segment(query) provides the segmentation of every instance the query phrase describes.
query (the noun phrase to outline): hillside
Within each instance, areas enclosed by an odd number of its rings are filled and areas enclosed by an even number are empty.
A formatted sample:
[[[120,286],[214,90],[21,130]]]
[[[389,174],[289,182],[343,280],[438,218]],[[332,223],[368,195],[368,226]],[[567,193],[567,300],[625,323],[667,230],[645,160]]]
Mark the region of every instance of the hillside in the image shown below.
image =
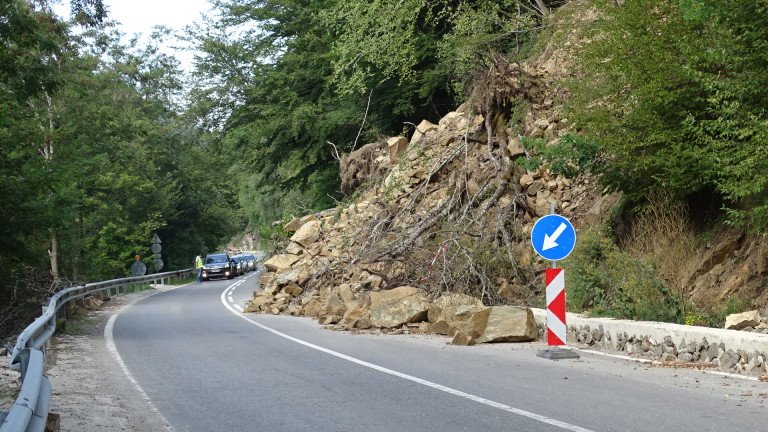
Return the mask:
[[[448,293],[468,294],[486,305],[543,306],[543,269],[549,264],[536,257],[528,241],[533,222],[553,209],[573,221],[581,235],[578,249],[563,265],[575,273],[568,305],[581,311],[622,311],[631,318],[714,324],[728,312],[768,306],[766,241],[760,236],[724,226],[718,216],[704,220],[687,201],[650,200],[645,212],[628,212],[622,193],[608,193],[597,174],[580,168],[577,161],[559,159],[553,149],[582,152],[577,131],[564,113],[572,96],[566,83],[578,74],[573,66],[581,49],[579,33],[562,30],[586,27],[598,14],[584,1],[572,1],[551,16],[552,34],[532,61],[510,63],[498,55],[467,101],[435,124],[422,120],[410,137],[400,136],[369,144],[341,158],[341,188],[350,198],[335,208],[293,219],[283,228],[292,235],[282,250],[265,264],[268,270],[261,278],[262,291],[257,291],[248,310],[317,317],[320,322],[350,328],[370,328],[371,295],[402,287],[432,300]],[[616,297],[599,304],[589,295],[606,285],[603,295]],[[599,282],[589,278],[589,272],[601,274]]]

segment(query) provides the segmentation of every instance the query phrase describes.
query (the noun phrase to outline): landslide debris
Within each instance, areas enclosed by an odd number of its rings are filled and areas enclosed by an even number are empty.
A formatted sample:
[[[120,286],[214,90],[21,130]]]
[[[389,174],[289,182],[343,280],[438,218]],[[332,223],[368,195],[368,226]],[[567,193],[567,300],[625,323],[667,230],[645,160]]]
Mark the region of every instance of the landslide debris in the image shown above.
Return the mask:
[[[437,125],[423,120],[410,137],[400,136],[369,144],[341,158],[341,187],[352,199],[336,208],[290,220],[283,228],[293,234],[282,252],[264,262],[267,270],[245,311],[315,317],[320,323],[344,329],[378,329],[391,330],[414,328],[452,336],[455,344],[532,340],[538,333],[529,306],[543,303],[541,273],[547,264],[535,256],[528,241],[534,221],[554,209],[579,225],[589,221],[600,221],[616,196],[600,197],[594,179],[587,175],[571,179],[542,168],[528,171],[518,160],[531,157],[523,142],[525,136],[555,142],[569,131],[569,124],[561,115],[564,91],[555,83],[553,63],[527,65],[511,63],[499,56],[468,102],[442,118]]]
[[[526,140],[537,139],[551,146],[575,130],[562,108],[569,95],[564,83],[582,45],[590,41],[568,33],[568,26],[552,25],[554,32],[538,57],[526,63],[510,62],[498,54],[484,76],[478,79],[469,101],[433,124],[425,120],[415,126],[411,136],[399,136],[368,144],[340,158],[341,188],[350,200],[333,209],[293,219],[283,226],[292,236],[282,251],[265,262],[267,270],[246,311],[314,317],[321,323],[344,329],[380,328],[389,331],[421,330],[450,335],[457,344],[534,339],[537,333],[527,306],[544,307],[542,272],[548,264],[535,255],[528,241],[534,221],[553,210],[569,218],[577,228],[603,224],[622,196],[603,192],[593,175],[584,171],[572,178],[553,173],[546,165],[526,170],[532,155]],[[761,290],[768,272],[767,239],[725,229],[716,231],[709,242],[695,245],[680,264],[680,295],[695,302],[722,301],[742,293],[768,305],[768,290]],[[581,28],[597,17],[584,1],[576,0],[565,5],[552,18],[573,20]]]

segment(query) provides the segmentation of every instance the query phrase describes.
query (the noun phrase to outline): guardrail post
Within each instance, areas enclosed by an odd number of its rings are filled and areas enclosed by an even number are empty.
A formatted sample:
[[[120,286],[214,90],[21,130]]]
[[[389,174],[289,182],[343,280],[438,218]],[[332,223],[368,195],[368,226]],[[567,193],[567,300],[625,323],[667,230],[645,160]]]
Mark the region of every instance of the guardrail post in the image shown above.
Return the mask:
[[[44,353],[47,353],[49,348],[50,348],[50,339],[47,339],[43,345],[42,349]],[[54,329],[57,324],[58,315],[58,312],[57,310],[53,317]],[[42,307],[42,313],[43,315],[47,312],[48,306],[44,305]]]
[[[28,366],[29,365],[30,353],[28,348],[22,351],[19,355],[19,361],[21,377],[21,382],[23,382],[25,378]]]

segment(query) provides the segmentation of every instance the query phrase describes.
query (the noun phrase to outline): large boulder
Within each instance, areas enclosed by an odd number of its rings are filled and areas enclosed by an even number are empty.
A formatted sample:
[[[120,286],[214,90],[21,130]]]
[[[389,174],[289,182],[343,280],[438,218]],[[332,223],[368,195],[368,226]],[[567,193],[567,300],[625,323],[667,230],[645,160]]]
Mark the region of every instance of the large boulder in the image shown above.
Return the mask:
[[[282,227],[287,232],[294,232],[298,230],[302,225],[303,224],[298,218],[294,218]]]
[[[427,319],[427,313],[431,302],[424,291],[410,286],[403,286],[389,290],[370,293],[371,304],[370,309],[370,320],[373,327],[391,328],[400,326],[404,324],[423,321]]]
[[[732,314],[727,316],[725,322],[725,329],[741,330],[747,327],[756,327],[760,323],[761,319],[759,311],[755,310],[737,314]]]
[[[471,346],[476,344],[476,340],[470,336],[464,333],[459,331],[454,336],[452,340],[451,344],[455,345],[464,346]]]
[[[398,161],[400,156],[406,148],[408,144],[407,138],[401,136],[389,138],[387,141],[389,161],[390,164],[394,164]]]
[[[449,293],[441,296],[431,304],[428,313],[428,320],[431,324],[430,328],[432,332],[447,335],[452,335],[451,326],[449,322],[455,313],[457,308],[463,306],[483,306],[482,302],[478,299],[465,294],[455,293]]]
[[[350,284],[345,283],[340,285],[334,290],[338,295],[341,299],[344,305],[348,309],[352,309],[358,306],[357,298]]]
[[[348,329],[358,328],[359,329],[366,329],[371,327],[369,316],[369,311],[360,307],[356,307],[346,311],[339,324],[341,326]]]
[[[289,269],[291,270],[284,271],[276,274],[274,282],[277,286],[284,286],[293,283],[298,283],[300,277],[300,273],[298,269]]]
[[[285,271],[291,268],[292,265],[299,261],[300,258],[298,256],[290,254],[281,254],[273,256],[263,263],[265,267],[266,267],[268,271],[275,271],[273,272]]]
[[[287,286],[283,288],[283,292],[287,293],[288,294],[292,297],[296,297],[300,296],[303,292],[303,289],[295,283],[292,283]]]
[[[299,228],[291,238],[291,241],[306,247],[316,242],[320,238],[321,222],[317,220],[313,220],[306,223]]]
[[[319,314],[321,309],[323,305],[318,297],[312,297],[303,305],[301,313],[302,315],[310,317],[315,317]]]
[[[300,255],[304,253],[304,248],[300,245],[296,243],[292,242],[289,241],[288,245],[286,247],[285,251],[290,254],[296,255]]]
[[[347,310],[347,307],[338,292],[335,291],[326,297],[323,305],[322,312],[324,315],[328,315],[343,316]]]
[[[259,277],[258,281],[258,285],[261,287],[265,287],[270,285],[274,283],[276,277],[275,273],[265,272],[263,272]]]
[[[249,313],[260,312],[267,306],[271,305],[275,298],[271,295],[266,293],[261,293],[258,295],[256,295],[246,307],[244,312]]]
[[[422,139],[426,135],[431,132],[438,130],[438,125],[433,124],[426,120],[423,120],[417,127],[411,139],[411,144],[414,144]]]
[[[537,329],[535,320],[531,309],[527,308],[511,306],[496,306],[490,308],[490,312],[485,329],[477,340],[478,343],[499,342],[518,342],[535,340],[537,336]]]
[[[472,339],[472,345],[481,336],[487,325],[491,309],[490,307],[473,305],[464,305],[456,308],[451,315],[446,315],[447,323],[450,329],[448,334],[455,337],[458,332]]]

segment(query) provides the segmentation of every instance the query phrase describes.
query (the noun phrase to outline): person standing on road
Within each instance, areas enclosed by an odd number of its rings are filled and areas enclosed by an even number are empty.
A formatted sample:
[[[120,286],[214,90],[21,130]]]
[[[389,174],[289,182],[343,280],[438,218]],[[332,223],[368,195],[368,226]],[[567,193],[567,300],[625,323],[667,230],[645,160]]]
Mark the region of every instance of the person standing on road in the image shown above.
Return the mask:
[[[201,284],[202,282],[202,274],[203,262],[202,257],[199,253],[196,257],[195,261],[196,279],[196,284]]]

